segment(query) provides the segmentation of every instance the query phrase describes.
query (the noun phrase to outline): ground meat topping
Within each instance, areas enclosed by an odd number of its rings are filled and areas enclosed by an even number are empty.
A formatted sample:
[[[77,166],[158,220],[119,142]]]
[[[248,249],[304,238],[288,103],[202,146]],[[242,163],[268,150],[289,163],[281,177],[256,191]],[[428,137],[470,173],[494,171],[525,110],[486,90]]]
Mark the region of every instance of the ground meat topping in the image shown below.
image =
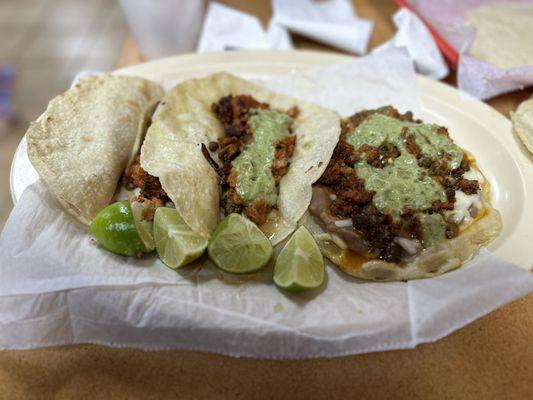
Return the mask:
[[[253,109],[265,109],[270,108],[268,104],[259,102],[251,96],[247,95],[242,95],[236,96],[230,95],[220,99],[219,102],[212,104],[212,110],[218,119],[223,125],[226,136],[241,136],[249,132],[250,128],[247,123],[249,116],[248,110]]]
[[[406,145],[407,149],[415,158],[419,159],[422,155],[422,151],[419,145],[416,143],[414,135],[408,135],[406,138]]]
[[[448,201],[444,202],[439,200],[435,200],[434,202],[433,200],[432,206],[428,211],[437,213],[441,211],[448,210],[450,211],[454,209],[454,205],[453,202]]]
[[[365,189],[365,182],[357,176],[354,166],[363,156],[367,163],[376,168],[383,168],[400,156],[400,150],[392,143],[384,143],[378,148],[364,144],[358,150],[345,140],[346,136],[356,130],[359,125],[375,113],[380,113],[403,121],[416,122],[411,113],[401,114],[392,107],[384,107],[380,109],[363,111],[343,120],[341,138],[325,171],[318,183],[328,188],[334,193],[328,210],[335,218],[342,219],[351,218],[353,227],[370,245],[373,253],[379,258],[391,262],[401,261],[402,249],[393,239],[398,236],[422,241],[421,222],[419,215],[424,214],[443,213],[454,209],[455,190],[461,190],[467,194],[476,194],[479,189],[479,183],[474,180],[463,179],[463,175],[470,167],[465,155],[459,168],[450,171],[449,164],[452,158],[448,153],[438,157],[424,156],[421,148],[407,128],[401,132],[407,151],[415,157],[420,167],[425,168],[418,179],[424,180],[428,175],[444,187],[447,201],[435,200],[428,209],[416,209],[406,206],[400,212],[396,220],[390,215],[381,214],[372,202],[375,192]],[[445,234],[448,239],[454,237],[460,232],[456,224],[447,222]],[[436,134],[449,136],[446,128],[439,127]]]
[[[333,189],[336,197],[332,202],[330,208],[331,214],[340,219],[351,218],[354,228],[358,230],[364,239],[371,244],[376,256],[387,261],[398,261],[401,254],[401,248],[393,241],[395,228],[391,216],[380,213],[372,203],[374,192],[366,190],[362,179],[358,178],[353,165],[358,157],[352,145],[341,138],[325,171],[318,183]],[[377,149],[363,148],[358,151],[369,152]]]
[[[247,205],[237,192],[238,174],[232,166],[232,162],[243,150],[245,146],[253,140],[253,133],[248,121],[252,115],[252,110],[265,110],[270,108],[269,104],[260,102],[248,95],[228,95],[212,105],[212,110],[224,128],[225,136],[219,138],[217,142],[209,143],[209,150],[213,152],[217,151],[218,157],[222,165],[218,165],[213,159],[204,145],[202,151],[206,159],[219,175],[222,187],[221,208],[224,213],[242,212],[251,220],[259,225],[265,222],[269,213],[276,206],[269,206],[264,200],[258,199]],[[288,171],[290,163],[289,159],[293,156],[297,136],[291,135],[284,138],[275,144],[275,155],[271,168],[274,179],[277,186]],[[296,107],[292,107],[285,113],[293,118],[298,116],[300,110]]]
[[[276,145],[276,149],[273,163],[272,164],[272,171],[275,181],[276,185],[279,185],[282,177],[288,172],[289,166],[289,161],[293,154],[296,142],[296,136],[292,135],[286,137],[278,142]]]
[[[415,122],[422,122],[419,120],[414,120],[411,112],[407,112],[404,114],[399,113],[394,107],[390,106],[384,106],[386,107],[379,108],[375,110],[367,110],[354,114],[354,115],[343,120],[341,124],[341,133],[344,135],[352,132],[365,120],[371,116],[377,113],[385,115],[402,121]]]
[[[378,148],[365,144],[362,145],[355,153],[358,158],[364,153],[368,164],[376,168],[383,168],[393,162],[393,159],[400,156],[400,152],[398,148],[393,144],[389,143],[385,143]]]
[[[475,194],[480,190],[479,183],[477,180],[471,180],[465,179],[463,178],[457,182],[457,185],[458,189],[469,195]]]
[[[223,192],[220,203],[221,208],[224,214],[227,215],[233,213],[241,213],[243,208],[243,204],[242,197],[241,199],[234,188],[232,188]]]
[[[271,206],[267,205],[265,201],[261,199],[256,199],[249,205],[244,208],[244,213],[251,221],[260,226],[266,222],[268,215],[272,208]]]
[[[141,167],[140,160],[140,155],[136,155],[134,161],[125,171],[123,175],[123,182],[125,187],[129,190],[136,188],[140,188],[140,193],[138,201],[150,201],[158,206],[164,206],[166,202],[171,201],[163,189],[158,178],[149,174]]]

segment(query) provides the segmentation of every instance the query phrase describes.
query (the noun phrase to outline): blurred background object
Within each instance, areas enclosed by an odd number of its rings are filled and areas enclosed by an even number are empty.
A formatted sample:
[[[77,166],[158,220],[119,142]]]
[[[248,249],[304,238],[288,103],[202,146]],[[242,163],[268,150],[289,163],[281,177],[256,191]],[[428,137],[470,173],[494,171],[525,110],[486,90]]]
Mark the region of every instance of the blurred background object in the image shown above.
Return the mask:
[[[16,72],[14,65],[8,64],[0,64],[0,137],[5,134],[10,126],[14,123],[13,102],[13,89]]]
[[[151,0],[119,0],[127,20],[132,35],[140,49],[147,59],[160,58],[174,54],[195,51],[205,10],[205,0],[159,0],[155,2]]]
[[[423,19],[430,29],[441,50],[453,68],[457,70],[457,85],[459,89],[478,99],[489,99],[502,94],[526,88],[533,84],[533,43],[531,39],[533,23],[533,0],[515,0],[511,1],[499,0],[440,1],[426,0],[395,0],[399,5],[411,9]]]
[[[113,69],[121,47],[128,33],[127,25],[117,0],[0,0],[0,91],[0,232],[12,206],[9,184],[9,174],[12,156],[30,121],[36,119],[45,108],[51,98],[68,88],[75,75],[82,69],[107,70]]]
[[[433,79],[442,79],[448,75],[449,69],[440,51],[438,46],[427,27],[417,15],[406,8],[402,8],[394,14],[393,19],[397,31],[393,38],[374,49],[371,53],[376,54],[394,48],[405,48],[409,54],[414,63],[416,71]]]
[[[197,52],[220,51],[238,49],[288,50],[293,49],[291,38],[287,30],[283,27],[271,20],[267,30],[264,29],[259,19],[252,15],[223,5],[214,1],[209,4],[203,24],[197,47]]]

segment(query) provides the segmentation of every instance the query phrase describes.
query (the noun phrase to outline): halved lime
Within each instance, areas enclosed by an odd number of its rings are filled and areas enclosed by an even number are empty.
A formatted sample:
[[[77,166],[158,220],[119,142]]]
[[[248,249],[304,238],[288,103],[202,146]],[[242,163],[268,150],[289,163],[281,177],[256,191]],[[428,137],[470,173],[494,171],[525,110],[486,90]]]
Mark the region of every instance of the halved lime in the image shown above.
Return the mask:
[[[148,252],[152,252],[155,248],[155,244],[153,234],[153,220],[148,220],[143,218],[143,212],[145,212],[146,202],[140,202],[134,201],[130,203],[133,217],[134,224],[140,237]]]
[[[91,231],[96,240],[105,248],[110,251],[121,255],[130,256],[138,256],[147,251],[139,235],[135,226],[129,201],[123,201],[114,203],[101,210],[91,222]]]
[[[210,257],[218,267],[227,272],[231,273],[240,274],[253,272],[258,270],[265,266],[273,255],[273,249],[269,240],[253,222],[238,214],[233,213],[224,218],[217,226],[210,240],[208,248],[208,253]]]
[[[156,249],[161,260],[169,267],[175,269],[183,266],[195,260],[202,255],[207,246],[207,238],[192,231],[179,214],[176,209],[167,207],[160,207],[156,209],[154,219],[154,238]]]
[[[274,281],[277,286],[288,291],[300,291],[312,289],[319,287],[323,283],[324,277],[324,261],[321,253],[313,237],[305,227],[301,226],[296,231],[282,249],[277,258],[274,270]]]

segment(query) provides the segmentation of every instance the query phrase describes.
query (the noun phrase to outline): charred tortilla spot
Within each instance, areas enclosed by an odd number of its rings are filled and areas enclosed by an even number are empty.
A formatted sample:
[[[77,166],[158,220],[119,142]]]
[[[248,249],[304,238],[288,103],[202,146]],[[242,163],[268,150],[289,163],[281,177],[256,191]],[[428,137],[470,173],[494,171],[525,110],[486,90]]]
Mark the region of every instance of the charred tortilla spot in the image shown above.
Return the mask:
[[[210,165],[215,171],[218,175],[220,172],[220,168],[218,164],[214,161],[209,152],[206,146],[202,142],[201,147],[202,153]]]

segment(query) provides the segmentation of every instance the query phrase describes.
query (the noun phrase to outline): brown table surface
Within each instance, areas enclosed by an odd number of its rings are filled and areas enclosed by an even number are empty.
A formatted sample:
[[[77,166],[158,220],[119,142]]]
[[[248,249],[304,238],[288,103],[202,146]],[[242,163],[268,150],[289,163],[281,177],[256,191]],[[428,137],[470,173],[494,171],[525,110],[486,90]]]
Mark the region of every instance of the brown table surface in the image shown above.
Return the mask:
[[[0,352],[0,399],[91,398],[129,399],[134,398],[240,398],[244,399],[265,398],[350,398],[371,399],[386,398],[431,399],[533,399],[533,293],[491,313],[435,343],[421,345],[413,350],[393,351],[328,359],[288,361],[241,359],[189,351],[146,352],[132,349],[116,349],[93,345],[80,345],[36,350]],[[375,25],[370,44],[371,49],[389,38],[395,30],[390,18],[397,8],[392,1],[361,0],[355,2],[358,15],[374,20]],[[256,15],[266,24],[270,16],[269,0],[223,0],[225,4]],[[533,92],[529,89],[500,96],[487,102],[505,115]],[[128,37],[117,62],[117,68],[144,61],[133,40]],[[293,36],[296,48],[336,51],[301,37]],[[453,84],[456,78],[452,75],[446,81]]]

